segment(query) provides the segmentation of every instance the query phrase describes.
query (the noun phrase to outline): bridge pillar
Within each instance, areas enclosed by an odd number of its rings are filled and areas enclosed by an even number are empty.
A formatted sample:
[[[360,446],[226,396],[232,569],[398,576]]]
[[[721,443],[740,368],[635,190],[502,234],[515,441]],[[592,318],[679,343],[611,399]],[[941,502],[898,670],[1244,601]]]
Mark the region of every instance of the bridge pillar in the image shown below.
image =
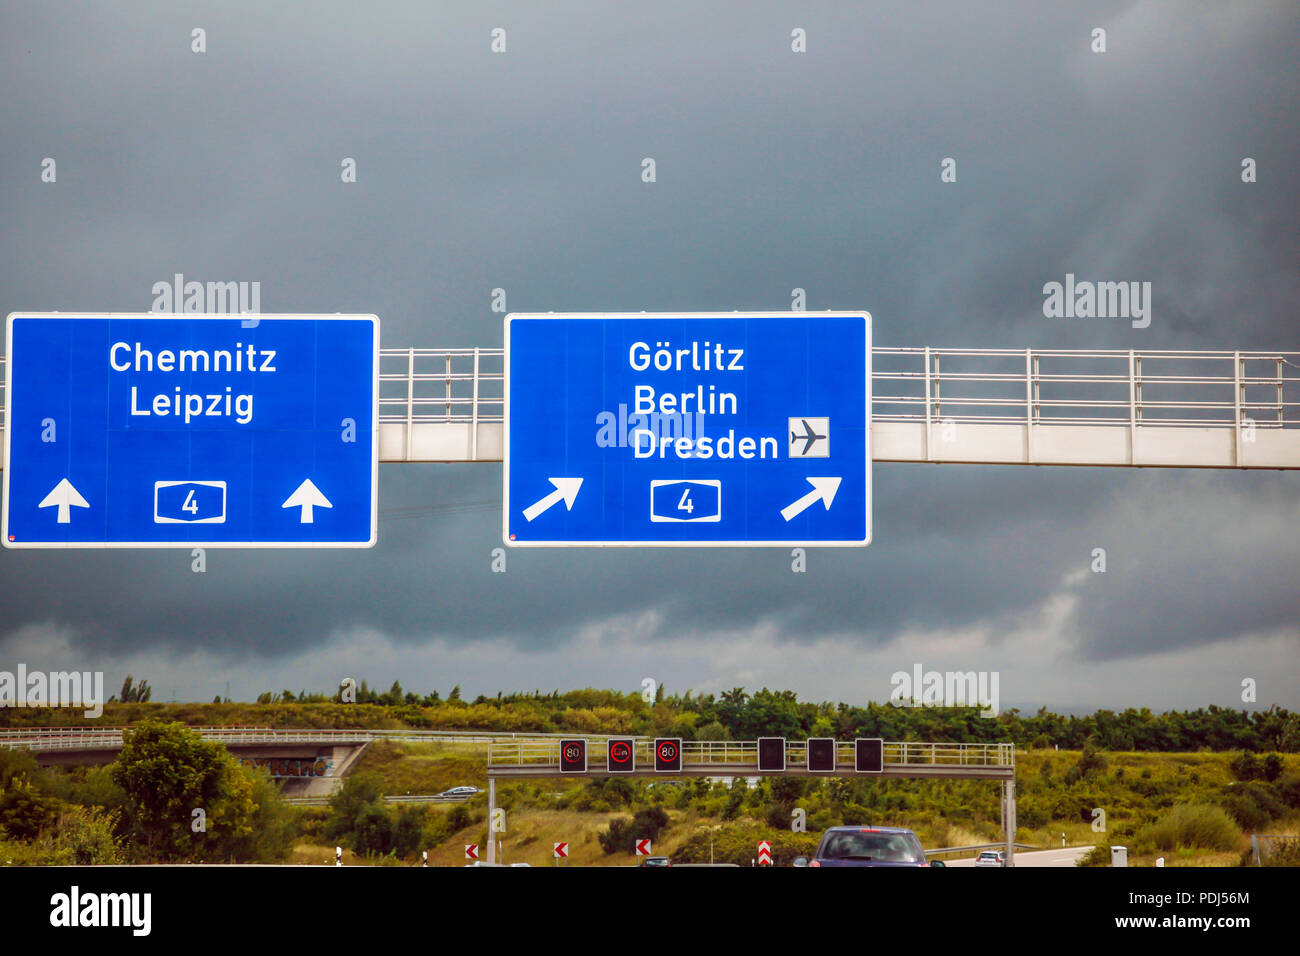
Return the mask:
[[[1006,864],[1009,868],[1014,866],[1014,845],[1016,830],[1016,818],[1015,785],[1014,779],[1002,782],[1004,831],[1006,842]]]

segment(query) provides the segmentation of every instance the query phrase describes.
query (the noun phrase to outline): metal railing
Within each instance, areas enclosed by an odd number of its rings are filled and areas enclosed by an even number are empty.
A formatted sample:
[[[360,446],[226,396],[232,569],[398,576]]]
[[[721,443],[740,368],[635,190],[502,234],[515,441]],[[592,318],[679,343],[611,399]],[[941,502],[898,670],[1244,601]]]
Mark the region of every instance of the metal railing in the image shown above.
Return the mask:
[[[1010,743],[983,744],[916,742],[884,742],[884,762],[887,767],[1014,767],[1014,745]],[[731,771],[742,774],[757,771],[758,745],[756,741],[681,741],[681,757],[683,766]],[[552,767],[559,764],[559,741],[519,740],[494,742],[489,746],[488,769]],[[805,741],[786,740],[786,769],[807,768],[807,746]],[[650,738],[633,738],[636,768],[641,769],[654,766],[654,740]],[[855,758],[854,741],[836,741],[836,766],[853,767]],[[588,747],[588,768],[607,768],[607,753],[601,748]]]
[[[455,795],[434,794],[430,795],[386,795],[382,798],[385,803],[398,804],[462,803],[468,801],[472,795],[466,794]],[[327,796],[287,796],[283,798],[285,803],[301,806],[325,806],[329,804],[331,797]]]
[[[264,727],[192,727],[205,738],[230,744],[333,743],[360,743],[377,741],[486,744],[496,741],[526,740],[547,742],[575,736],[568,734],[488,731],[283,729]],[[0,728],[0,748],[31,750],[117,749],[123,745],[124,727],[67,726],[36,728]],[[604,739],[604,735],[587,735],[592,739]]]
[[[938,423],[946,420],[990,424],[1086,424],[1284,428],[1300,426],[1300,401],[1290,400],[1300,382],[1300,351],[1256,351],[978,349],[879,347],[872,349],[873,421]],[[504,415],[504,350],[500,348],[441,349],[381,348],[379,417],[381,424],[502,423]],[[0,368],[0,410],[5,379]]]
[[[981,844],[925,850],[924,853],[926,857],[945,856],[961,853],[971,853],[986,850],[1006,850],[1007,842],[1003,842]],[[1027,844],[1015,843],[1014,846],[1017,850],[1038,851],[1043,848]]]
[[[1165,426],[1286,428],[1300,425],[1300,401],[1286,400],[1300,382],[1300,352],[1129,350],[943,349],[927,348],[873,348],[873,421],[924,422],[928,425],[948,420],[979,424]]]

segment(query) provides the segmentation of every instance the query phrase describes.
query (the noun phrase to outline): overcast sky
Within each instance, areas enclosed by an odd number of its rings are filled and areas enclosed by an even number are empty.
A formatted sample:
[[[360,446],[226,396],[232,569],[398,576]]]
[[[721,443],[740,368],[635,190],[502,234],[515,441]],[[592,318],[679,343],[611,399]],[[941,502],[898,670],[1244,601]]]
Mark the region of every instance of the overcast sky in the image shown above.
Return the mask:
[[[491,289],[505,288],[510,311],[694,311],[790,308],[792,288],[806,289],[808,309],[869,309],[877,346],[1300,350],[1300,123],[1300,7],[1293,3],[955,3],[666,3],[252,4],[13,5],[0,38],[0,311],[149,311],[159,280],[259,281],[264,312],[375,312],[387,347],[501,346],[503,317],[491,310]],[[873,543],[865,550],[810,550],[806,575],[781,550],[511,551],[506,574],[491,573],[489,552],[500,544],[501,465],[381,465],[380,541],[372,551],[208,551],[206,573],[191,573],[189,551],[0,551],[0,668],[104,670],[114,688],[127,670],[154,683],[156,699],[248,698],[265,689],[332,689],[344,675],[424,691],[640,686],[650,676],[672,690],[783,687],[815,699],[885,700],[894,670],[998,670],[1003,707],[1241,706],[1241,679],[1256,678],[1260,705],[1300,706],[1300,473],[876,464]],[[1042,286],[1065,276],[1152,283],[1152,323],[1044,318]],[[939,181],[944,157],[957,159],[957,183]],[[357,183],[340,182],[344,157],[357,160]],[[1257,161],[1258,182],[1242,183],[1242,158]],[[1107,549],[1107,573],[1089,571],[1096,547]],[[657,182],[641,182],[642,158],[655,158]],[[1091,52],[1093,28],[1106,29],[1106,53]],[[206,30],[206,53],[191,52],[193,29]],[[41,182],[44,158],[56,160],[57,182]],[[791,51],[794,29],[806,30],[806,54]],[[496,27],[505,30],[506,53],[489,48]]]

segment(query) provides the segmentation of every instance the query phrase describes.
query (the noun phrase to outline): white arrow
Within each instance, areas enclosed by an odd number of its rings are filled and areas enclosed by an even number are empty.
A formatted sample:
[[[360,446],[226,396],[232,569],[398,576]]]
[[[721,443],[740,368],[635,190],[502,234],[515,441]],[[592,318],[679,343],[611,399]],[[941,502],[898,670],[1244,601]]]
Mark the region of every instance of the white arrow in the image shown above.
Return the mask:
[[[305,479],[282,505],[282,508],[301,507],[300,523],[314,523],[313,507],[318,507],[332,508],[332,504],[319,490],[310,479]]]
[[[818,500],[822,500],[827,511],[829,509],[840,485],[842,478],[838,477],[810,477],[806,480],[813,486],[813,490],[781,510],[781,515],[787,522],[800,514]]]
[[[580,478],[549,478],[548,480],[555,486],[555,490],[530,506],[523,511],[524,518],[530,522],[557,503],[563,499],[568,510],[572,509],[575,500],[584,479]]]
[[[60,481],[55,487],[39,504],[38,508],[57,506],[57,513],[56,522],[60,524],[70,523],[70,506],[89,508],[88,503],[66,478]]]

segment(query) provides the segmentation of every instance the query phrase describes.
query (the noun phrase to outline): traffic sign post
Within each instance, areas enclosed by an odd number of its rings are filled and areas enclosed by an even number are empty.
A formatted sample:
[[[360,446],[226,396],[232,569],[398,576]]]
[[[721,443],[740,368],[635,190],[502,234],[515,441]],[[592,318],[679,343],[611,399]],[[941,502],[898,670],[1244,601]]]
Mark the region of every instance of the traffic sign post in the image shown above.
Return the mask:
[[[375,316],[252,316],[11,313],[6,322],[7,389],[0,541],[9,548],[316,547],[370,547],[377,537],[379,326]]]
[[[859,773],[883,773],[884,768],[883,753],[883,738],[855,738],[855,770]]]
[[[836,742],[834,738],[808,738],[807,743],[807,764],[809,772],[824,773],[833,773],[836,769]]]
[[[583,739],[569,739],[560,741],[560,773],[586,773],[588,768],[587,759],[587,741]]]
[[[783,773],[786,768],[786,742],[784,737],[759,737],[757,743],[758,772]]]
[[[508,315],[505,324],[505,405],[503,538],[510,546],[864,546],[871,538],[870,443],[870,315],[859,313],[558,314]]]
[[[682,766],[682,751],[680,738],[658,738],[654,741],[655,767],[656,772],[681,772]]]
[[[631,738],[611,738],[607,744],[607,769],[610,774],[635,772],[635,740]]]

